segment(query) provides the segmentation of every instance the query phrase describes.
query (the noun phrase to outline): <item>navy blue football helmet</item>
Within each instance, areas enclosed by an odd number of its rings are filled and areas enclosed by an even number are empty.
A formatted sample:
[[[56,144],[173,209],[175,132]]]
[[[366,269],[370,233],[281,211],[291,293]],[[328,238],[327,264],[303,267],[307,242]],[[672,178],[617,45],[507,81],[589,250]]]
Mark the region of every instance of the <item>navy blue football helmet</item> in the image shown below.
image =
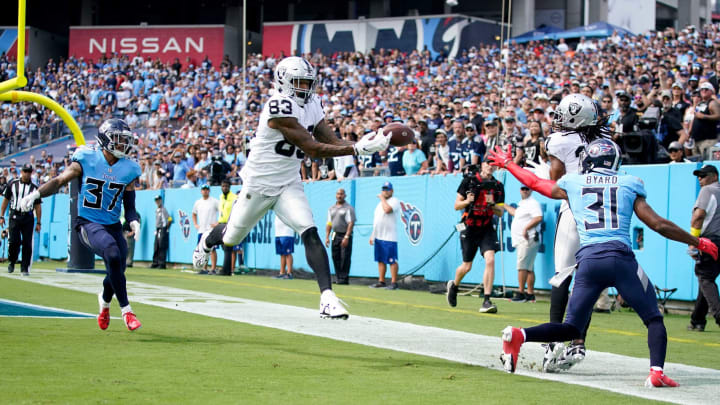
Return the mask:
[[[610,139],[601,138],[591,141],[581,152],[580,158],[583,173],[595,172],[610,175],[615,175],[620,167],[622,153],[618,145]]]
[[[138,143],[138,139],[132,132],[129,126],[124,120],[114,118],[106,120],[99,128],[98,133],[96,138],[99,145],[118,159],[128,157],[135,148]]]

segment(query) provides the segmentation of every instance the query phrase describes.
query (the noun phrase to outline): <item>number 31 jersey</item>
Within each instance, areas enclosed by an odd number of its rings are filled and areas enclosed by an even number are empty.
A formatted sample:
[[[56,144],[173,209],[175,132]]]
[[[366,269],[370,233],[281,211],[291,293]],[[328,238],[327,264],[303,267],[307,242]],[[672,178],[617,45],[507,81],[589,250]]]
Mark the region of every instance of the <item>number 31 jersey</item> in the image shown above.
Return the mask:
[[[631,220],[634,210],[634,202],[637,197],[647,197],[642,180],[632,175],[606,175],[595,173],[569,173],[558,180],[557,185],[566,191],[570,208],[576,221],[581,246],[612,241],[620,241],[632,248],[629,231]]]
[[[82,146],[72,155],[72,160],[79,163],[82,168],[82,178],[81,189],[78,196],[78,216],[99,224],[110,225],[119,222],[123,199],[123,193],[126,187],[141,175],[141,169],[138,163],[133,160],[125,158],[119,159],[114,165],[110,165],[105,158],[101,149]]]
[[[314,96],[301,108],[292,98],[281,94],[275,93],[264,106],[260,116],[256,135],[250,143],[250,153],[247,161],[240,174],[244,185],[254,188],[266,195],[279,195],[283,187],[295,182],[300,182],[300,164],[305,155],[302,150],[285,139],[284,135],[278,130],[268,127],[268,121],[274,118],[292,117],[297,119],[298,123],[312,134],[315,127],[324,117],[324,112],[318,97]]]

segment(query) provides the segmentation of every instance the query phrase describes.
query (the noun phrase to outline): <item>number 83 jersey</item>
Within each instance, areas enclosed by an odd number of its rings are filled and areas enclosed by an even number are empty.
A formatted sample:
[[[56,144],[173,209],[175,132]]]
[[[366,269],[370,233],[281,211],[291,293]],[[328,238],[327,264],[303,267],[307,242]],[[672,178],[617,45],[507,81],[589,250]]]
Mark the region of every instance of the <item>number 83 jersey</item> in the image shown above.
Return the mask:
[[[305,155],[302,150],[285,139],[284,135],[278,130],[268,127],[268,121],[274,118],[281,118],[292,117],[297,119],[298,123],[312,134],[315,127],[324,117],[324,112],[318,97],[314,96],[301,107],[290,97],[275,93],[264,106],[260,116],[256,134],[250,143],[250,153],[247,161],[240,174],[244,185],[254,188],[266,195],[279,195],[283,187],[295,182],[300,182],[300,164]]]
[[[566,191],[570,208],[575,219],[580,240],[580,245],[584,246],[616,240],[624,243],[632,248],[629,229],[634,209],[635,199],[639,196],[645,198],[646,194],[642,180],[632,175],[606,175],[595,173],[574,173],[564,175],[556,184]]]
[[[123,193],[126,187],[141,175],[141,169],[138,163],[130,159],[124,158],[119,159],[113,166],[108,163],[100,148],[92,148],[83,146],[77,149],[71,158],[82,166],[82,178],[81,189],[78,196],[78,216],[99,224],[108,225],[118,223],[123,201]]]

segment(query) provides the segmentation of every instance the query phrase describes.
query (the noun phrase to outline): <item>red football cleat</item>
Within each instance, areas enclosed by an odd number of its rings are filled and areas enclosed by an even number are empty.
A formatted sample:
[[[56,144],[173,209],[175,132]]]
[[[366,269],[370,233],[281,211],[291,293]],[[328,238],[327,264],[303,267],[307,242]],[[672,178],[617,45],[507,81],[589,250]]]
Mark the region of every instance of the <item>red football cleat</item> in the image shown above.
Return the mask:
[[[521,329],[509,326],[504,329],[502,334],[503,346],[503,353],[500,357],[506,371],[510,373],[514,373],[516,369],[520,348],[525,339]]]
[[[100,313],[97,317],[98,324],[101,330],[105,330],[108,328],[110,321],[110,317],[109,308],[103,308]]]
[[[679,384],[664,374],[665,373],[661,370],[650,369],[650,373],[645,382],[645,386],[649,388],[658,387],[678,387]]]
[[[127,312],[123,314],[123,319],[128,329],[128,330],[133,331],[141,327],[142,325],[140,322],[132,312]]]

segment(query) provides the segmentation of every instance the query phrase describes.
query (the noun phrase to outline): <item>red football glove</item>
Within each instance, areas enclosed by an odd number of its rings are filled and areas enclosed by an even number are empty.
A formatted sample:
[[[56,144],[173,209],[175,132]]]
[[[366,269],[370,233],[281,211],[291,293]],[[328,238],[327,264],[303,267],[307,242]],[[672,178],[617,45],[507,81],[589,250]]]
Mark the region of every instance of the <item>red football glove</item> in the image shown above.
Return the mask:
[[[500,147],[496,145],[495,150],[491,150],[488,155],[487,159],[491,165],[500,167],[505,168],[509,162],[513,161],[510,144],[507,146],[507,150],[503,151]]]
[[[706,253],[713,257],[714,260],[717,260],[718,256],[718,248],[713,242],[706,238],[699,238],[698,246],[697,247],[700,252]]]

